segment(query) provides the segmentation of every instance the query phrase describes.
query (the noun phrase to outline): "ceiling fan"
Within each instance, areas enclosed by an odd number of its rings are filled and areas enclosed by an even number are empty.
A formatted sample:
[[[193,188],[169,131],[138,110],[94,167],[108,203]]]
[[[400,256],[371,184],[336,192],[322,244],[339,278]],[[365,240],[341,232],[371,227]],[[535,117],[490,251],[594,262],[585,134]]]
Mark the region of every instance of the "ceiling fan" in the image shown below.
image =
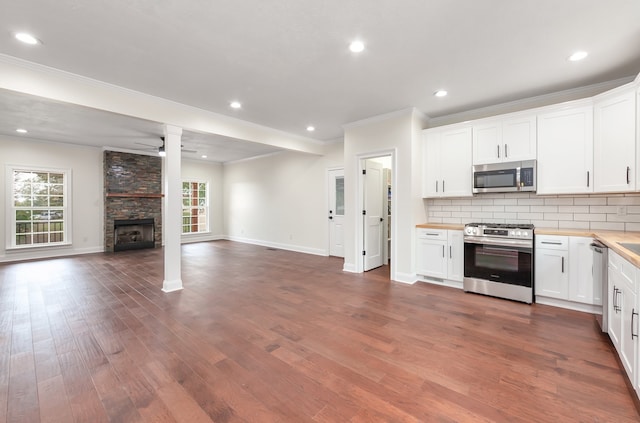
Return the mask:
[[[157,151],[160,156],[165,156],[165,137],[161,135],[160,139],[163,143],[159,146],[136,141],[133,143],[140,145],[148,147],[143,149],[145,150],[152,151]],[[183,144],[182,146],[181,144],[181,150],[182,152],[191,153],[197,153],[197,150],[185,149]]]

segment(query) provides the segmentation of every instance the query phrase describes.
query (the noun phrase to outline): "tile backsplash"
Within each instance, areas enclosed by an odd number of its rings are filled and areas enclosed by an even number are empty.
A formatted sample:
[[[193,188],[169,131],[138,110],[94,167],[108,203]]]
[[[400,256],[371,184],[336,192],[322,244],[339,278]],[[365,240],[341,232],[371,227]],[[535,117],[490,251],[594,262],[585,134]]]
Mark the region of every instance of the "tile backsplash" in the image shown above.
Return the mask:
[[[640,231],[640,194],[601,194],[566,196],[543,196],[527,193],[507,193],[503,194],[482,194],[471,197],[459,198],[425,199],[424,203],[429,223],[444,223],[463,224],[473,222],[506,223],[531,223],[538,227],[572,229],[585,229],[635,231]]]

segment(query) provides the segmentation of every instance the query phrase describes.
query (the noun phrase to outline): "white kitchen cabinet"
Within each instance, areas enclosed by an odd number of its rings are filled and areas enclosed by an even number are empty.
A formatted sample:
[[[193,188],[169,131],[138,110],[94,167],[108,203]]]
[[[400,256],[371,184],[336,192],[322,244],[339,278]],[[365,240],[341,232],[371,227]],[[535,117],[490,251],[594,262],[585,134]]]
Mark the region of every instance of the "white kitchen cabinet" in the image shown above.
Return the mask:
[[[568,266],[569,264],[568,237],[564,236],[538,235],[535,241],[535,295],[566,300],[569,295],[569,279]]]
[[[482,164],[536,159],[536,130],[536,115],[506,115],[496,119],[479,121],[473,125],[473,165]]]
[[[462,282],[464,275],[464,252],[463,231],[453,230],[448,230],[448,250],[449,254],[448,263],[448,274],[447,279]]]
[[[462,231],[454,230],[430,229],[418,228],[416,234],[416,274],[434,278],[451,280],[458,282],[462,282],[463,274],[464,256],[463,247],[463,236]]]
[[[634,174],[636,170],[636,93],[633,87],[626,86],[594,98],[594,192],[621,192],[632,191],[636,189],[636,180]]]
[[[554,194],[587,193],[593,191],[593,108],[591,100],[568,103],[561,108],[551,108],[538,114],[537,194]]]
[[[638,384],[637,368],[638,352],[638,328],[637,277],[638,269],[632,264],[613,251],[609,250],[608,280],[610,301],[609,306],[609,325],[608,329],[609,335],[620,357],[621,361],[629,379],[635,388]]]
[[[460,197],[472,195],[472,132],[469,126],[452,125],[446,127],[423,130],[423,197]]]
[[[593,271],[593,252],[590,246],[594,239],[588,237],[569,237],[569,292],[568,299],[571,301],[596,305],[602,305],[601,293],[602,287],[594,285]]]

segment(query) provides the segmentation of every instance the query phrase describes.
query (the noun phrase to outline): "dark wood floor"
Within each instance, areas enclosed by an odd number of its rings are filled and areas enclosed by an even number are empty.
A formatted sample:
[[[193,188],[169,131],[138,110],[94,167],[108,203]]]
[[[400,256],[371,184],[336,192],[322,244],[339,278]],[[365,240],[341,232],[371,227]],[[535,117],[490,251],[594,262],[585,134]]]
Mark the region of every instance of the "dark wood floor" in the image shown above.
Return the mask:
[[[183,245],[183,291],[162,294],[162,251],[149,250],[0,265],[0,422],[419,422],[638,422],[640,418],[609,343],[598,331],[591,315],[540,305],[532,306],[465,293],[458,290],[424,284],[408,285],[389,282],[387,267],[360,275],[343,273],[340,259],[271,250],[261,247],[224,241]]]

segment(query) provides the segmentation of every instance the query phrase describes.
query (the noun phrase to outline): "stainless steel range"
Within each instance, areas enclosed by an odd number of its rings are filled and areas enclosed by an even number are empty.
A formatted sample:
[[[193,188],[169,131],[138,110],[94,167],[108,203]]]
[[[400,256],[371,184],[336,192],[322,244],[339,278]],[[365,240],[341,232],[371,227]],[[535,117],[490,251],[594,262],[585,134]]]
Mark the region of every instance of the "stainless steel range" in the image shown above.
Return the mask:
[[[534,226],[529,224],[507,224],[471,223],[464,226],[464,274],[463,285],[465,291],[514,300],[531,304],[533,300],[533,276]]]

